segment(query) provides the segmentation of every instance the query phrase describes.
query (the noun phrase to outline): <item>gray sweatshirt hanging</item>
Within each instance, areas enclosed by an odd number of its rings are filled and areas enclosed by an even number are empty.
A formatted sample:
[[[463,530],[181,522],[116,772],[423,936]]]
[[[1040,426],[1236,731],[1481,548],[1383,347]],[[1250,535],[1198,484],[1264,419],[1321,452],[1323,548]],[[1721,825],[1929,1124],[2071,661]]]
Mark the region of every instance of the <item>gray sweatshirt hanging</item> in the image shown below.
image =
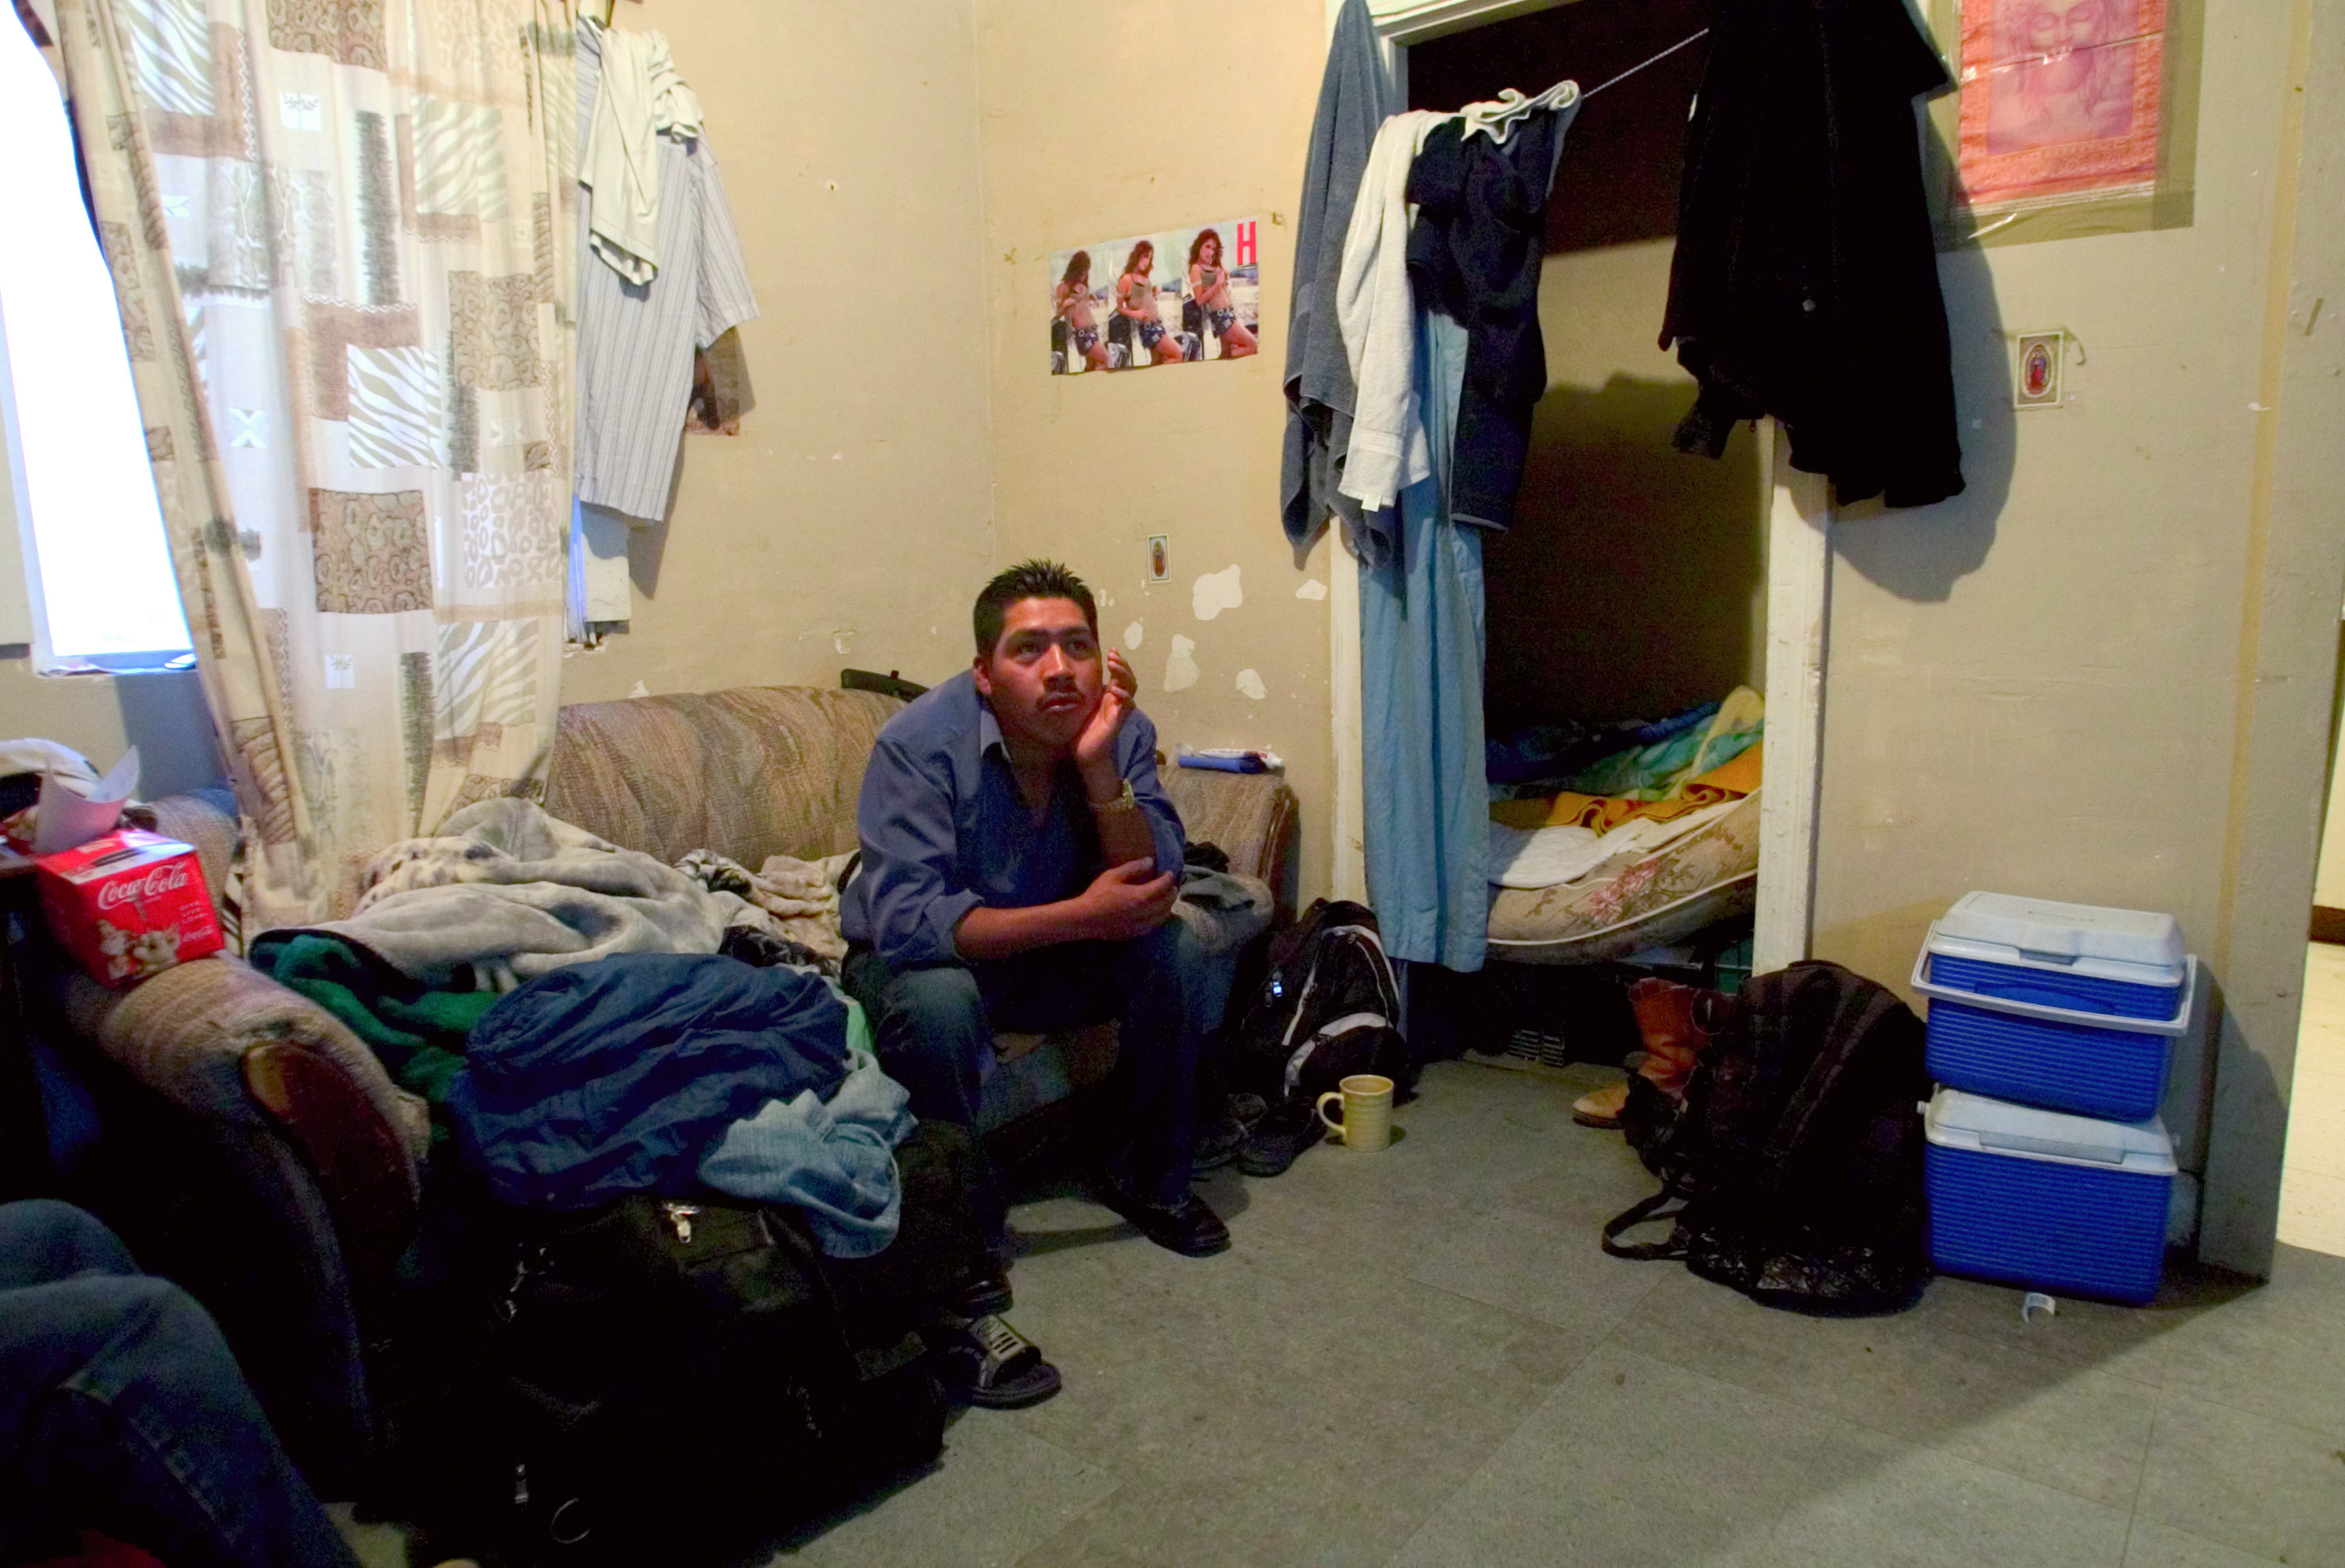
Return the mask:
[[[1346,229],[1376,129],[1391,109],[1392,92],[1366,0],[1346,0],[1335,24],[1309,141],[1303,191],[1296,217],[1296,248],[1284,383],[1289,407],[1282,459],[1282,522],[1291,542],[1300,546],[1312,539],[1333,509],[1357,523],[1357,504],[1338,494],[1336,464],[1347,446],[1356,392],[1335,319],[1335,300]]]

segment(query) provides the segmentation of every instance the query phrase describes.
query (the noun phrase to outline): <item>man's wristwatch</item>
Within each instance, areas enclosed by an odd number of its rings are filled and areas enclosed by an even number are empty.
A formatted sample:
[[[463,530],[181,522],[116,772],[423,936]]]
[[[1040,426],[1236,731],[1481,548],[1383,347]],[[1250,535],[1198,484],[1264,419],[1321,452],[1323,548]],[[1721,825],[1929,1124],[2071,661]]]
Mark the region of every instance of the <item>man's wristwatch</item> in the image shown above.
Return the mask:
[[[1120,792],[1111,799],[1104,801],[1087,800],[1095,813],[1104,815],[1137,810],[1137,800],[1130,780],[1126,779],[1122,783]]]

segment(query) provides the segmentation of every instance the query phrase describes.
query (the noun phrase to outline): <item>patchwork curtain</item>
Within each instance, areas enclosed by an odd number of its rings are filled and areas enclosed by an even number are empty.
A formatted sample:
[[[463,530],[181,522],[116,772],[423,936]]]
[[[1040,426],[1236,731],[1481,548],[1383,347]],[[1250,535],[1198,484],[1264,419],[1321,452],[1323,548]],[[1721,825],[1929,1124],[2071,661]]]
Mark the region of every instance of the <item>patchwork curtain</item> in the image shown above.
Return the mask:
[[[112,270],[162,511],[201,674],[246,819],[245,933],[347,914],[367,859],[478,799],[541,795],[553,729],[563,618],[574,369],[575,95],[570,0],[59,0],[60,43],[103,247]]]

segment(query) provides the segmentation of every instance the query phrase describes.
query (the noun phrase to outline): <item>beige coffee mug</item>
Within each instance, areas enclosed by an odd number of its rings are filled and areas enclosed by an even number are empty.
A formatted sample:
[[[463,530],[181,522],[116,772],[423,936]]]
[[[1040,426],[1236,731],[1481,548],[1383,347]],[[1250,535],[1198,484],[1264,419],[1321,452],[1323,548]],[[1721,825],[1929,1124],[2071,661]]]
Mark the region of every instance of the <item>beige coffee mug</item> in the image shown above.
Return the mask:
[[[1374,1074],[1355,1074],[1340,1079],[1340,1091],[1326,1092],[1319,1097],[1316,1107],[1319,1117],[1329,1129],[1342,1136],[1347,1147],[1357,1152],[1377,1152],[1388,1146],[1391,1134],[1391,1115],[1395,1085],[1389,1078]],[[1342,1119],[1330,1118],[1327,1108],[1330,1101],[1341,1102]]]

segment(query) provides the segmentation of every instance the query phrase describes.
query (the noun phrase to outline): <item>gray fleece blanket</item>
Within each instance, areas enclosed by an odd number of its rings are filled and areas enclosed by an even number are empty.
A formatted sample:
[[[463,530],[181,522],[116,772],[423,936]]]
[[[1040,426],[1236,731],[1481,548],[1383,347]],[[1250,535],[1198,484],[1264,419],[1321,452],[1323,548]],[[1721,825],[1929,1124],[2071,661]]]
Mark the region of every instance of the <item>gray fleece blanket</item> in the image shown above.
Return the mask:
[[[362,944],[412,978],[435,985],[452,984],[461,967],[471,966],[476,984],[503,991],[568,964],[624,952],[715,952],[728,924],[769,919],[735,894],[711,891],[690,876],[640,852],[620,849],[525,800],[500,799],[479,802],[452,815],[437,837],[406,840],[381,851],[366,869],[363,892],[351,918],[316,928]]]

